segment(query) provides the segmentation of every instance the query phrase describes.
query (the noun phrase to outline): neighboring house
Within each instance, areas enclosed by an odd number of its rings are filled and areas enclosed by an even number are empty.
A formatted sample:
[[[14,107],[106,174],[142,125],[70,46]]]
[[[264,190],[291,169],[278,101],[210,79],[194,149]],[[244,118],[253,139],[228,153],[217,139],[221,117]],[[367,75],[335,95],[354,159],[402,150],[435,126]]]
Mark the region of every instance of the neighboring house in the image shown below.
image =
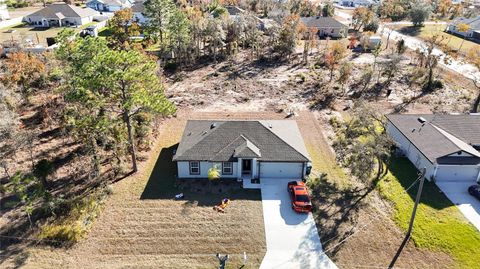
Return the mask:
[[[319,37],[324,37],[343,38],[347,36],[348,32],[348,26],[341,23],[332,17],[325,17],[315,16],[313,17],[302,17],[301,20],[306,26],[308,28],[315,28]]]
[[[98,14],[95,10],[88,8],[81,8],[73,5],[63,4],[52,4],[38,11],[24,17],[24,21],[34,26],[39,27],[51,27],[74,26],[78,26],[86,24],[92,22],[94,16]]]
[[[475,39],[479,41],[480,41],[480,14],[479,16],[472,18],[458,18],[448,25],[446,30],[447,32],[462,36],[463,37]],[[458,31],[458,25],[460,24],[466,24],[469,26],[469,30],[466,32],[462,32]]]
[[[7,6],[5,0],[0,0],[0,21],[5,20],[11,19],[10,18]]]
[[[255,19],[257,23],[257,27],[258,29],[263,31],[267,30],[278,24],[274,20],[270,19],[262,19],[256,16],[254,16]],[[231,20],[234,21],[238,22],[240,14],[245,13],[246,11],[236,6],[226,6],[225,8],[227,11]]]
[[[244,187],[251,184],[251,179],[272,178],[286,178],[294,180],[303,178],[311,171],[310,159],[299,130],[295,121],[291,120],[232,121],[188,120],[182,138],[174,156],[172,160],[177,162],[178,178],[183,179],[208,179],[208,170],[216,165],[219,169],[222,178],[243,179]]]
[[[127,8],[133,7],[132,6],[133,0],[91,0],[86,3],[86,6],[95,10],[102,12],[113,12]]]
[[[132,7],[132,11],[133,13],[134,19],[137,23],[141,25],[146,23],[148,20],[148,19],[145,15],[145,10],[144,1],[136,1]]]
[[[441,181],[475,181],[480,182],[480,114],[460,115],[431,115],[388,115],[387,132],[393,139],[402,153],[419,169],[426,168],[426,178],[430,180]]]
[[[341,0],[340,2],[342,6],[349,7],[358,7],[362,6],[367,7],[379,4],[379,1],[369,0]]]

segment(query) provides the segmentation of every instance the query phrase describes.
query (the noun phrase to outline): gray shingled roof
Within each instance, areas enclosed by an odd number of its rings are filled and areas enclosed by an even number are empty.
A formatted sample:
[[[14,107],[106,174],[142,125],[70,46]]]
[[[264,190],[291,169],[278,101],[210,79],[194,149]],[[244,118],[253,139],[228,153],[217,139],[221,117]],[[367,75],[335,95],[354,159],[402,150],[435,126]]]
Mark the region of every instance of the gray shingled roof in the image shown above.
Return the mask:
[[[144,3],[144,1],[136,1],[132,7],[132,11],[135,12],[140,13],[144,13],[145,8]]]
[[[27,16],[28,17],[35,17],[54,18],[61,19],[65,17],[78,17],[82,18],[95,15],[98,13],[96,11],[90,8],[81,8],[73,5],[63,4],[51,4],[42,9]]]
[[[347,28],[347,26],[341,23],[335,19],[331,17],[325,17],[315,16],[313,17],[301,17],[301,21],[308,27],[311,28],[315,27],[316,28]]]
[[[472,18],[468,18],[462,17],[457,19],[452,22],[453,25],[457,25],[461,23],[463,23],[469,25],[470,29],[473,30],[480,30],[480,16],[477,16]]]
[[[234,152],[233,157],[238,158],[257,158],[261,157],[260,149],[257,147],[250,141],[242,135],[240,137],[243,141],[243,143],[236,148],[235,148]]]
[[[291,120],[253,121],[227,121],[205,120],[189,120],[186,126],[180,143],[173,160],[176,161],[199,160],[212,161],[231,161],[238,157],[247,157],[251,158],[255,157],[262,161],[306,162],[310,159],[295,121]],[[214,123],[215,127],[211,128]]]
[[[387,115],[387,119],[415,145],[430,162],[435,163],[437,159],[457,152],[464,151],[476,157],[474,158],[480,158],[480,152],[473,148],[474,145],[480,145],[480,115],[439,115],[435,114],[421,115],[414,114],[402,115],[395,115]],[[424,125],[418,121],[419,116],[428,121]]]

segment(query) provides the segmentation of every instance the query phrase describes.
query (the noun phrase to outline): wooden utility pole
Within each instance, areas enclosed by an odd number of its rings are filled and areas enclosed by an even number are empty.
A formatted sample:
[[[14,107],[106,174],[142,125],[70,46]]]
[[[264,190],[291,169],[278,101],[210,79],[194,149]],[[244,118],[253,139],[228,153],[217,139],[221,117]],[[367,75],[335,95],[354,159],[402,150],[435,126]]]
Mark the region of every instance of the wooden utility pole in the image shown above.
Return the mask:
[[[388,269],[392,269],[394,266],[402,251],[406,245],[409,240],[411,236],[412,231],[417,209],[420,199],[423,188],[426,171],[426,168],[422,168],[418,178],[414,181],[420,180],[420,183],[419,188],[417,192],[416,198],[411,217],[408,230],[406,235],[401,245],[397,251],[388,268]]]
[[[425,178],[426,168],[422,168],[421,172],[419,176],[420,183],[416,198],[414,207],[412,213],[410,221],[409,226],[407,233],[407,236],[410,238],[413,227],[414,221],[416,214],[417,209],[420,199],[424,183]]]

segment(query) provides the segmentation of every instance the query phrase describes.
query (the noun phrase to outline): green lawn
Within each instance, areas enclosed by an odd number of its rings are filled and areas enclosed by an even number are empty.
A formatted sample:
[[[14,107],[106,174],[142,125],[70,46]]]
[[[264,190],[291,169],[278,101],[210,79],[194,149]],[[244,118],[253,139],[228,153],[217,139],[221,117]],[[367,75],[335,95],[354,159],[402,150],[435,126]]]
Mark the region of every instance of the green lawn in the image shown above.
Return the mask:
[[[469,223],[455,206],[440,190],[434,183],[426,181],[423,190],[421,202],[418,209],[412,236],[416,246],[420,248],[424,248],[435,251],[443,251],[451,254],[457,264],[456,268],[477,268],[480,263],[480,233]],[[413,183],[417,176],[417,172],[414,166],[405,158],[394,159],[389,167],[390,171],[382,180],[379,185],[380,192],[384,197],[393,202],[395,211],[394,216],[394,220],[403,230],[407,230],[418,186],[411,188],[408,195],[404,190]]]
[[[31,40],[35,44],[40,43],[38,44],[47,45],[46,38],[51,37],[55,37],[59,32],[65,28],[61,27],[43,28],[37,28],[29,27],[22,23],[18,25],[5,28],[0,30],[0,43],[9,40]],[[10,29],[15,31],[13,33],[9,33]],[[80,28],[75,28],[76,32]]]
[[[444,32],[446,25],[425,25],[424,27],[418,28],[410,26],[401,26],[398,28],[402,33],[417,37],[422,39],[426,39],[434,35],[440,35],[445,37],[445,41],[448,46],[453,50],[458,50],[463,40],[463,39],[457,36]],[[474,48],[480,51],[480,45],[474,42],[468,41],[466,39],[461,47],[460,53],[466,54],[470,49]]]
[[[105,27],[101,29],[100,29],[98,33],[98,36],[102,38],[105,38],[111,35],[112,33],[109,27]]]
[[[90,26],[93,26],[99,23],[96,21],[92,21],[92,22],[85,24],[79,27],[80,29],[84,29]]]

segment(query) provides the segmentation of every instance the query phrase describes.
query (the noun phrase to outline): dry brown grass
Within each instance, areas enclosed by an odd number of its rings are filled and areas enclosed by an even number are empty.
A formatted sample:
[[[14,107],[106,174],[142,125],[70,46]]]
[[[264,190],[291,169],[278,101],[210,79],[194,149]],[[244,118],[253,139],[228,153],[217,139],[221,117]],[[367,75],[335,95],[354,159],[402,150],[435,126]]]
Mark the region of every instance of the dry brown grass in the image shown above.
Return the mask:
[[[308,150],[313,162],[315,173],[327,173],[328,182],[322,182],[319,187],[313,190],[314,202],[316,209],[314,213],[322,244],[330,258],[341,268],[387,268],[403,239],[404,235],[391,218],[391,206],[379,198],[376,192],[372,192],[363,197],[365,191],[361,183],[352,180],[336,163],[333,151],[329,145],[329,138],[325,136],[326,130],[328,124],[327,119],[319,114],[306,112],[301,114],[297,121]],[[451,257],[445,253],[422,250],[415,247],[411,240],[397,262],[398,268],[453,268],[453,262]],[[354,231],[358,231],[351,237],[342,242],[346,238]]]
[[[232,201],[225,215],[212,210],[212,206],[220,201],[225,194],[188,194],[185,200],[176,201],[169,198],[143,199],[145,192],[156,192],[147,189],[157,185],[151,183],[150,174],[161,175],[171,173],[168,169],[155,163],[162,151],[178,143],[187,118],[233,118],[233,114],[225,113],[200,113],[180,112],[177,118],[168,119],[161,124],[157,143],[148,160],[141,164],[141,172],[114,184],[114,193],[108,200],[100,217],[96,220],[88,237],[70,249],[55,249],[37,246],[28,248],[22,262],[25,268],[196,268],[214,268],[218,263],[213,255],[218,252],[231,254],[230,268],[239,268],[244,252],[249,256],[246,268],[258,268],[266,251],[263,218],[259,191],[244,191],[228,194]],[[281,114],[267,113],[235,113],[235,118],[239,119],[268,118],[281,117]],[[14,265],[16,260],[22,258],[17,256],[3,264],[9,267]]]

